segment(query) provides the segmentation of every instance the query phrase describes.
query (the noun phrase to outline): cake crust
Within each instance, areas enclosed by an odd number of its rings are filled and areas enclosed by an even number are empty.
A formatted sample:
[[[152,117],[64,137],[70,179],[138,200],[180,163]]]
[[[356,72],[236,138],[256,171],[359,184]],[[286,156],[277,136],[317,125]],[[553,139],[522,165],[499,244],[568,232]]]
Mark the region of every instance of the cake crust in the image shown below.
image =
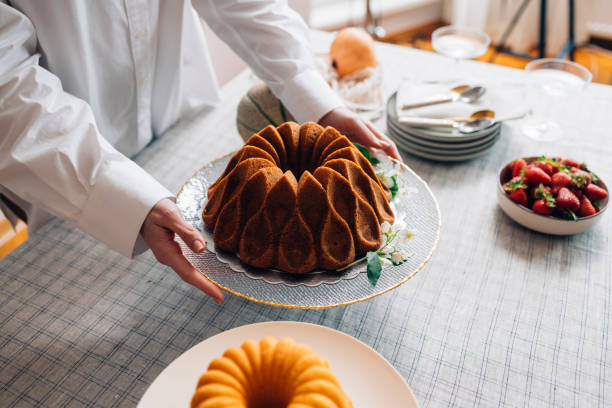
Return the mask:
[[[352,402],[344,392],[325,359],[313,352],[311,348],[302,344],[298,344],[291,338],[276,339],[272,337],[265,337],[260,341],[248,340],[239,347],[230,347],[224,352],[223,356],[212,361],[207,370],[199,379],[191,403],[192,408],[232,407],[239,408],[312,408],[318,407],[337,408],[353,408]]]
[[[222,250],[237,253],[242,261],[255,267],[275,268],[292,273],[306,273],[318,268],[333,270],[346,266],[358,256],[381,247],[382,239],[380,224],[385,221],[392,223],[394,216],[389,203],[391,196],[389,189],[381,183],[369,162],[347,138],[331,127],[323,128],[312,121],[301,125],[292,122],[287,122],[276,128],[270,125],[248,139],[244,146],[233,155],[221,176],[208,188],[208,201],[202,214],[205,225],[213,230],[214,243]]]

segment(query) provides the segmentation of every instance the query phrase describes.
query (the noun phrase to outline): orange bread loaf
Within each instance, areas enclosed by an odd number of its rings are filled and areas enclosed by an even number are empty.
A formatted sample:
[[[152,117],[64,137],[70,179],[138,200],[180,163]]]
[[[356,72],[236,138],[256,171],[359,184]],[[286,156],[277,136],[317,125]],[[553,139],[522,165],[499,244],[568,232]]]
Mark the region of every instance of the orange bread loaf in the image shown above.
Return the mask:
[[[246,341],[240,348],[232,347],[226,350],[222,357],[212,361],[207,370],[200,378],[191,402],[191,408],[352,408],[352,403],[341,388],[336,378],[329,368],[329,364],[305,345],[297,344],[290,338],[285,338],[278,341],[271,337],[266,337],[258,343],[252,340]]]
[[[267,268],[274,267],[290,273],[305,273],[317,268],[334,270],[345,266],[364,253],[379,248],[382,242],[381,224],[384,220],[392,224],[394,216],[389,204],[391,193],[378,179],[370,163],[347,138],[331,127],[324,128],[312,122],[301,125],[291,122],[287,122],[276,128],[269,126],[249,138],[243,147],[234,154],[223,173],[208,189],[208,201],[202,215],[205,225],[214,231],[213,236],[216,247],[226,251],[237,253],[242,261],[254,267]]]

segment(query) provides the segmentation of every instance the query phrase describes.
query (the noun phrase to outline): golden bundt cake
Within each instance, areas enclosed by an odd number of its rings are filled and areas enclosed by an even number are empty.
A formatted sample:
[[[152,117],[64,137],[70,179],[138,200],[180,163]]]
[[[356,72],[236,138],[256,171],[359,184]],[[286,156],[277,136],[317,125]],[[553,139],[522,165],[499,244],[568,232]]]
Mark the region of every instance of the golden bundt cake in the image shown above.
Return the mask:
[[[191,401],[191,408],[349,408],[353,406],[350,400],[342,390],[336,378],[330,370],[328,362],[316,354],[307,346],[295,343],[291,338],[284,338],[278,341],[271,337],[266,337],[258,343],[252,340],[246,341],[240,348],[232,347],[226,350],[222,357],[212,361],[207,370],[200,378]]]
[[[293,122],[287,122],[276,128],[269,126],[249,138],[243,147],[233,155],[223,173],[208,189],[208,201],[202,215],[205,225],[213,230],[214,243],[222,250],[237,253],[242,261],[255,267],[267,268],[274,267],[290,273],[305,273],[317,268],[334,270],[345,266],[364,253],[379,248],[382,242],[381,224],[384,220],[392,224],[394,216],[389,204],[391,195],[388,188],[380,182],[369,162],[349,140],[332,127],[323,128],[311,122],[300,125]]]

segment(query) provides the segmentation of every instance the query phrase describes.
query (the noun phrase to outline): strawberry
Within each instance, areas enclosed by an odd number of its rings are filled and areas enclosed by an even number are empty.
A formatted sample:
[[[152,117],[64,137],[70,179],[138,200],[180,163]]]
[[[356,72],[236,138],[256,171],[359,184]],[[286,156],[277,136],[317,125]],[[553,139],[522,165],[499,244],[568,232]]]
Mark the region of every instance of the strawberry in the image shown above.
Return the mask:
[[[511,200],[521,205],[526,206],[528,205],[528,199],[525,190],[520,188],[514,190],[510,192],[509,197]]]
[[[572,169],[572,173],[571,177],[573,182],[573,185],[580,189],[585,187],[590,184],[591,184],[591,179],[590,174],[582,170],[577,169],[577,170]]]
[[[535,166],[541,169],[545,172],[550,176],[552,176],[554,172],[553,166],[549,163],[546,161],[545,161],[542,160],[535,163]]]
[[[585,193],[588,198],[593,201],[604,199],[608,196],[608,192],[604,189],[594,184],[588,184],[585,189]]]
[[[566,210],[575,211],[580,207],[580,201],[568,188],[564,187],[559,190],[556,199],[557,207],[562,210]]]
[[[579,168],[581,167],[581,163],[580,163],[575,160],[570,158],[567,158],[560,161],[564,164],[569,167],[574,167]]]
[[[575,189],[570,189],[571,192],[580,200],[582,199],[584,195],[582,191],[583,190]]]
[[[552,214],[554,210],[554,207],[551,207],[547,205],[546,200],[542,199],[539,199],[534,202],[532,206],[532,210],[537,213],[540,214],[545,215],[547,216]]]
[[[512,176],[513,178],[521,175],[521,172],[523,168],[527,166],[527,164],[525,160],[522,159],[518,159],[513,162],[511,166],[512,170]]]
[[[535,200],[532,206],[532,210],[539,214],[546,215],[551,215],[556,207],[556,200],[552,195],[550,191],[550,187],[540,184],[535,190]]]
[[[572,177],[568,174],[564,172],[559,172],[552,175],[552,189],[556,194],[561,187],[567,187],[571,186],[572,182]]]
[[[530,198],[533,200],[542,199],[547,194],[551,195],[552,198],[552,191],[551,187],[548,186],[543,184],[539,184],[536,188],[536,186],[532,187],[531,191],[530,192]]]
[[[524,179],[521,177],[515,177],[503,185],[503,188],[505,192],[509,193],[517,189],[526,189],[527,187],[528,186],[524,183]]]
[[[582,217],[590,216],[596,214],[597,210],[594,207],[591,202],[588,198],[584,197],[580,202],[580,206],[578,212],[578,214]]]
[[[548,158],[546,156],[542,156],[538,161],[543,161],[547,163],[547,164],[551,166],[553,174],[561,171],[564,172],[569,172],[568,167],[564,164],[562,162],[562,158],[558,157],[554,157]]]
[[[565,169],[565,164],[564,166],[561,162],[561,158],[557,158],[559,157],[555,158],[552,158],[548,161],[551,165],[553,168],[553,173],[556,173]]]
[[[551,178],[545,171],[538,167],[533,166],[533,167],[528,166],[525,173],[525,177],[526,181],[530,184],[534,184],[536,185],[542,183],[547,184],[551,183]]]

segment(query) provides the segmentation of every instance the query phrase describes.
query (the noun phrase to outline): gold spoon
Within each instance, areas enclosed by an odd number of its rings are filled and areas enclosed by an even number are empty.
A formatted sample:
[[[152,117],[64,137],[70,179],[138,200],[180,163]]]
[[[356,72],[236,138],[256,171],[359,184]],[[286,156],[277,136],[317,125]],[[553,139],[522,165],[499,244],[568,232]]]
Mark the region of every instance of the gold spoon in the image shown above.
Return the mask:
[[[483,118],[495,118],[495,112],[491,110],[485,109],[473,112],[469,117],[451,117],[445,118],[443,119],[451,120],[457,122],[467,122]]]
[[[453,88],[445,94],[441,95],[435,95],[427,98],[420,102],[401,105],[401,109],[405,110],[434,105],[443,103],[454,102],[472,103],[478,100],[487,90],[482,86],[474,86],[462,85]]]

